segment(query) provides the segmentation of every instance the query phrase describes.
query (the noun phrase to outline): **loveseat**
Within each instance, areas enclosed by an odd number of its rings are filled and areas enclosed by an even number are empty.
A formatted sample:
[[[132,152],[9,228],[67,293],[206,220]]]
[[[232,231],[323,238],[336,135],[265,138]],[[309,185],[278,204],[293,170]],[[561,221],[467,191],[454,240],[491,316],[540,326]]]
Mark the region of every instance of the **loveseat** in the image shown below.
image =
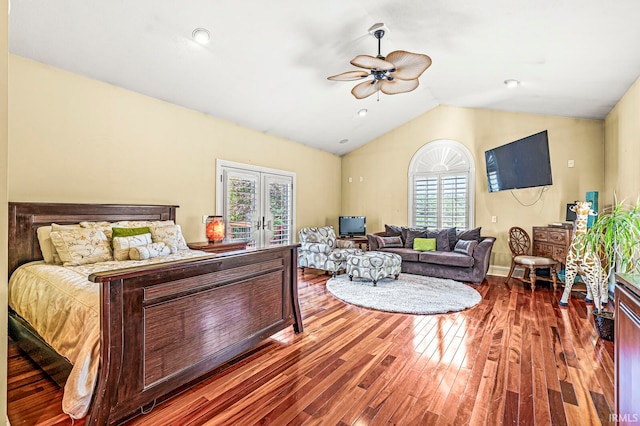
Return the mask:
[[[370,250],[389,252],[400,255],[402,259],[401,271],[406,273],[451,279],[464,282],[479,283],[483,281],[488,271],[491,253],[495,238],[480,235],[480,228],[463,231],[458,231],[454,228],[431,230],[424,228],[411,228],[385,225],[385,231],[367,235]],[[427,251],[421,246],[422,242],[432,246]]]

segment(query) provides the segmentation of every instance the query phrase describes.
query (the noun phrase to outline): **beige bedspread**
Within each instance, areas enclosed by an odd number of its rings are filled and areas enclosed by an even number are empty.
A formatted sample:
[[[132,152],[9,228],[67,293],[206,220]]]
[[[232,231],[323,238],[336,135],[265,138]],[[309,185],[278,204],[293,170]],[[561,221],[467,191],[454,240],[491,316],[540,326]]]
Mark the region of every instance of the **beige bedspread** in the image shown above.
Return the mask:
[[[206,252],[188,250],[179,252],[170,256],[139,261],[111,261],[72,267],[65,267],[46,264],[42,261],[29,263],[20,267],[12,274],[9,284],[9,306],[33,326],[36,331],[60,354],[69,360],[73,367],[64,388],[62,410],[73,418],[86,417],[97,377],[100,347],[100,311],[99,284],[88,281],[87,277],[92,273],[177,260],[209,256]]]

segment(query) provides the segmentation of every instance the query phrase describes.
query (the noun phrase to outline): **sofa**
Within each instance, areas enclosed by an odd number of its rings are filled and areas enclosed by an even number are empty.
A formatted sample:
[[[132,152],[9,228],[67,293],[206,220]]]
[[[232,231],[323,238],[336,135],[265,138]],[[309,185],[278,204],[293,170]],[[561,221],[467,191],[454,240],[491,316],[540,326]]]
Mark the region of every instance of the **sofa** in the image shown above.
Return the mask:
[[[362,254],[362,250],[358,249],[352,241],[337,239],[333,227],[329,226],[323,227],[310,227],[302,228],[299,232],[299,238],[300,246],[298,250],[298,265],[304,274],[305,268],[311,268],[323,270],[329,272],[335,277],[338,271],[346,270],[346,264],[347,256],[351,254]]]
[[[483,281],[488,271],[491,253],[496,238],[480,235],[481,228],[459,231],[454,228],[439,229],[413,228],[385,225],[385,231],[367,235],[370,250],[394,253],[400,255],[402,259],[401,272],[450,279],[463,282],[478,283]],[[424,244],[431,247],[424,248]]]

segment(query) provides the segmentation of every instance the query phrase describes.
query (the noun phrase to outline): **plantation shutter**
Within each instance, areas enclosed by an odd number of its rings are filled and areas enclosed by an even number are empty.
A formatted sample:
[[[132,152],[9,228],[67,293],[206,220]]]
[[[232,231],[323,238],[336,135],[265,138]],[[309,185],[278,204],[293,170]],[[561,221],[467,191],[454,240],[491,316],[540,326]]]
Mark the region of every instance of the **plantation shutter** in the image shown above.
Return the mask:
[[[468,206],[467,176],[463,175],[457,175],[453,176],[440,176],[441,213],[438,228],[456,227],[462,229],[467,229],[467,204]]]
[[[437,177],[416,177],[415,182],[415,192],[414,196],[415,204],[415,226],[421,227],[438,228],[438,181]]]
[[[224,210],[223,214],[226,220],[226,238],[231,241],[247,241],[249,247],[255,245],[254,231],[258,224],[259,218],[257,210],[259,203],[259,174],[245,171],[241,171],[230,169],[226,169],[223,173],[225,199]]]
[[[269,205],[266,214],[266,229],[270,231],[269,238],[269,245],[280,245],[289,243],[292,231],[292,179],[276,176],[266,176],[265,181],[268,188],[268,201]]]
[[[435,176],[419,176],[415,178],[414,192],[415,214],[414,226],[421,227],[435,228],[456,227],[460,229],[467,229],[467,207],[468,203],[467,176],[463,175],[437,175]]]

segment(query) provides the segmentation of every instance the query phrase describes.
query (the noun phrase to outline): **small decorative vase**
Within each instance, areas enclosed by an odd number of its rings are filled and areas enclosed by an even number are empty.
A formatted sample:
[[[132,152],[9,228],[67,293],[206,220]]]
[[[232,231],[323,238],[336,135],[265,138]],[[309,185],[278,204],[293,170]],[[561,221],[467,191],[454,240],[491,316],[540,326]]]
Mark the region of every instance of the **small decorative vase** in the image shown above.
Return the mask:
[[[206,235],[209,241],[209,242],[218,243],[222,242],[224,240],[225,230],[225,225],[223,217],[215,215],[213,216],[208,216],[206,222]]]

